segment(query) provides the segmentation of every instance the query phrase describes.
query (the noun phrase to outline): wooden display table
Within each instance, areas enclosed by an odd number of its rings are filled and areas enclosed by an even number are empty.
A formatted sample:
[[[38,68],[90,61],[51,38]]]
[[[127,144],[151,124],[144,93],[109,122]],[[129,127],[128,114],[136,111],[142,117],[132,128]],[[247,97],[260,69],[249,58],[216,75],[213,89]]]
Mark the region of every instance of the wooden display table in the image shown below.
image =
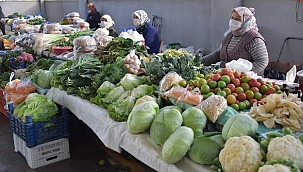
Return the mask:
[[[6,102],[4,98],[4,94],[2,93],[4,93],[4,89],[0,88],[0,113],[3,114],[8,117],[8,114],[6,109],[4,109],[4,107],[6,104]]]

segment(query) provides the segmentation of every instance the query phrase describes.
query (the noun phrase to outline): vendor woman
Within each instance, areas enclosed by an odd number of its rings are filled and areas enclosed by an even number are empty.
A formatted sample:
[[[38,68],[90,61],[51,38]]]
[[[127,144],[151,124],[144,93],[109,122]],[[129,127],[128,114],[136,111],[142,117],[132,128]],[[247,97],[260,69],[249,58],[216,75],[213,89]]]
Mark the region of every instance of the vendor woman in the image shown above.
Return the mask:
[[[224,68],[226,63],[240,58],[248,60],[253,64],[252,71],[262,76],[265,68],[268,64],[269,60],[268,54],[265,42],[265,40],[262,35],[258,32],[258,28],[256,23],[256,19],[254,16],[254,9],[245,7],[238,7],[232,9],[229,24],[230,31],[222,42],[219,49],[212,53],[206,56],[202,57],[202,64],[209,65],[221,61],[220,66]]]
[[[133,23],[136,28],[138,32],[138,33],[142,34],[145,40],[145,44],[148,48],[147,50],[149,54],[151,54],[155,53],[155,54],[159,53],[160,43],[160,39],[159,35],[157,31],[149,22],[150,20],[147,14],[144,10],[138,10],[134,12],[133,12],[132,16],[134,20]]]

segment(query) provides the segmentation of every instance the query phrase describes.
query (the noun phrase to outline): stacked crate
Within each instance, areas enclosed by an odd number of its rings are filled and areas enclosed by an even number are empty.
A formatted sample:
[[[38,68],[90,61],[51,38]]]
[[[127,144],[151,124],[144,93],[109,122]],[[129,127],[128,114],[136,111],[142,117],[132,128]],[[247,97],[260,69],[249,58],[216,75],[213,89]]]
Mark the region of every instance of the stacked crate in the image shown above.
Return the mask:
[[[30,168],[36,168],[40,167],[56,162],[66,159],[70,157],[68,137],[69,135],[68,118],[67,109],[63,107],[60,107],[58,117],[51,119],[47,121],[39,122],[33,122],[31,116],[26,116],[26,122],[24,122],[18,118],[13,114],[13,105],[9,104],[9,114],[11,129],[13,136],[14,140],[15,152],[19,152],[25,157],[28,164]]]

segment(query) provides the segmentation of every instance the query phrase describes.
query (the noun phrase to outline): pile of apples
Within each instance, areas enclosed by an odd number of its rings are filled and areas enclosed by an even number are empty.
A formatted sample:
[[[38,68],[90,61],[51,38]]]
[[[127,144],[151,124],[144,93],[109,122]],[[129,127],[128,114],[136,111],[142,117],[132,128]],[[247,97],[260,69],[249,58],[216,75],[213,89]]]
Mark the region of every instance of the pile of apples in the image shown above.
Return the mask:
[[[215,72],[207,74],[208,75],[199,74],[192,80],[186,81],[184,80],[180,81],[178,85],[192,89],[196,87],[200,89],[201,94],[203,95],[203,99],[206,99],[212,95],[220,95],[226,98],[229,105],[236,110],[243,110],[248,109],[256,102],[261,103],[260,100],[264,97],[270,94],[278,93],[282,93],[279,86],[272,84],[274,83],[264,81],[263,78],[254,79],[250,77],[244,72],[238,72],[233,69],[223,68]]]

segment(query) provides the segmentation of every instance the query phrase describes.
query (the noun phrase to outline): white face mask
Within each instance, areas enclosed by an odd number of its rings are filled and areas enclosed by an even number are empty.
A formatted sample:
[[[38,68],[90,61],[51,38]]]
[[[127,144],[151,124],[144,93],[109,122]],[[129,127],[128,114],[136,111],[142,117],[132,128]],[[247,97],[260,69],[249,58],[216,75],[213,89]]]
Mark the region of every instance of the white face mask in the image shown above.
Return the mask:
[[[229,25],[231,31],[235,31],[241,27],[242,26],[242,22],[231,19],[230,18]]]
[[[104,21],[101,21],[100,26],[101,27],[103,28],[106,27],[108,22]]]
[[[140,24],[140,20],[138,19],[134,19],[133,23],[134,25],[134,26],[138,27]]]

